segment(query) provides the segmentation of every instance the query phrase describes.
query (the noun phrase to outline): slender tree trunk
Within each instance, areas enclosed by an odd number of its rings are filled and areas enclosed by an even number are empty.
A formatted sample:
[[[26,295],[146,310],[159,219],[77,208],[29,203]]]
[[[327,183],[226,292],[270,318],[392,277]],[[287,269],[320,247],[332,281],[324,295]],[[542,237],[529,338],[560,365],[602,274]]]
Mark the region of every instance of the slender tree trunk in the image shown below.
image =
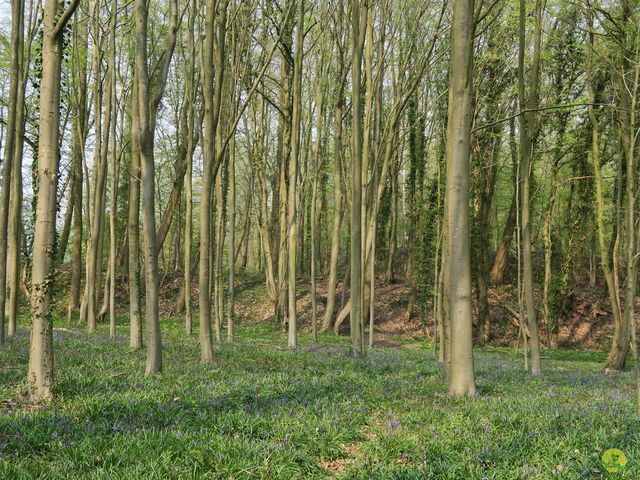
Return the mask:
[[[351,223],[351,282],[350,315],[350,332],[352,343],[352,352],[354,356],[362,356],[364,351],[362,334],[363,314],[362,292],[363,288],[362,239],[362,154],[363,144],[362,140],[361,83],[361,75],[363,52],[366,34],[368,11],[368,5],[366,1],[352,0],[351,9],[352,44],[353,51],[352,60],[352,107],[353,111],[351,184],[352,188]]]
[[[7,260],[8,232],[10,205],[13,197],[15,204],[19,199],[12,190],[15,186],[12,180],[14,169],[14,163],[17,163],[16,150],[22,149],[16,144],[22,141],[21,135],[18,134],[21,129],[22,115],[20,111],[24,105],[24,99],[18,98],[25,95],[21,88],[22,75],[24,66],[24,0],[12,0],[11,48],[12,52],[10,69],[7,128],[6,142],[4,146],[4,156],[2,168],[2,190],[0,210],[0,345],[4,344],[5,338],[5,309],[7,286]],[[14,335],[16,328],[15,321],[9,320],[9,335]],[[17,244],[13,242],[17,253]],[[15,239],[15,234],[11,239]]]
[[[342,188],[343,171],[342,166],[342,119],[344,107],[345,61],[340,38],[336,38],[336,48],[338,75],[335,92],[334,121],[334,158],[335,162],[333,173],[334,203],[334,212],[329,265],[329,274],[327,292],[327,301],[325,313],[322,324],[322,331],[327,331],[333,327],[338,271],[338,258],[341,239],[340,235],[343,213],[342,201],[343,197]],[[338,19],[336,23],[340,31],[342,31],[342,8],[341,3],[338,7]]]
[[[25,68],[21,76],[18,95],[14,157],[12,172],[12,180],[9,225],[9,244],[7,265],[8,309],[8,336],[13,336],[17,330],[19,307],[18,302],[20,286],[22,230],[22,213],[23,195],[22,172],[24,125],[26,70]]]
[[[235,309],[235,251],[236,211],[236,147],[235,136],[232,140],[230,148],[229,171],[229,228],[228,261],[229,290],[228,307],[229,309],[227,323],[227,339],[228,343],[233,343],[234,339]]]
[[[129,247],[128,252],[128,268],[130,333],[129,344],[131,349],[141,349],[143,345],[141,304],[140,263],[139,255],[140,247],[139,221],[140,213],[140,151],[138,135],[138,90],[137,81],[134,74],[131,99],[132,104],[131,113],[131,160],[128,199],[129,206],[127,223]]]
[[[532,251],[530,209],[530,185],[532,150],[534,142],[534,133],[536,117],[534,112],[520,115],[520,160],[522,180],[521,200],[523,269],[524,295],[527,313],[527,318],[531,340],[531,374],[536,376],[541,374],[540,345],[533,292]],[[532,79],[528,102],[525,101],[525,82],[524,75],[526,0],[520,0],[520,44],[518,74],[519,94],[519,104],[521,112],[526,108],[533,110],[537,107],[537,88],[539,76],[541,23],[542,19],[542,0],[536,0],[536,30],[535,34]]]
[[[60,264],[64,263],[64,259],[66,255],[71,228],[73,213],[73,206],[72,202],[69,202],[66,209],[64,218],[63,225],[58,244],[56,248],[56,262]],[[74,194],[74,183],[71,181],[69,198],[73,198]]]
[[[114,108],[113,118],[111,125],[111,189],[110,234],[110,241],[109,262],[111,275],[111,279],[109,285],[109,306],[110,336],[115,339],[116,329],[116,286],[117,274],[116,251],[116,230],[117,208],[117,199],[119,174],[118,155],[116,151],[116,119],[117,115]],[[112,98],[111,102],[115,105],[117,101],[116,92],[116,29],[118,1],[114,0],[112,3],[111,36],[111,49],[110,53],[111,73],[111,89],[109,93]]]
[[[311,317],[313,341],[317,345],[317,299],[316,270],[318,261],[316,244],[318,241],[318,236],[317,232],[318,228],[318,189],[320,169],[324,113],[324,92],[325,84],[324,49],[321,53],[317,74],[318,81],[316,93],[316,110],[317,114],[316,123],[316,136],[312,160],[313,175],[312,184],[312,191],[310,219],[310,241],[311,245],[310,252],[311,306]]]
[[[297,307],[296,303],[297,297],[296,283],[297,277],[297,237],[298,233],[297,210],[297,197],[296,192],[298,184],[298,170],[302,106],[301,108],[302,95],[303,39],[305,4],[304,0],[299,0],[299,11],[296,35],[296,49],[294,65],[291,141],[291,154],[289,164],[289,179],[287,204],[288,210],[288,346],[291,350],[297,348]]]
[[[103,96],[102,71],[102,59],[100,53],[102,42],[100,15],[101,1],[95,3],[94,13],[93,53],[94,85],[95,151],[94,159],[93,186],[90,205],[91,215],[90,233],[87,250],[86,275],[86,320],[89,333],[94,333],[97,325],[97,303],[99,299],[99,289],[102,270],[102,238],[106,189],[107,161],[111,117],[113,108],[111,94]],[[110,92],[112,83],[111,70],[107,71],[106,91]],[[104,113],[102,107],[102,97],[106,97]]]
[[[197,141],[196,137],[203,122],[198,121],[198,130],[196,130],[195,113],[195,63],[196,54],[194,29],[197,13],[197,0],[191,0],[188,20],[187,37],[187,50],[189,57],[188,75],[185,90],[185,98],[188,103],[188,132],[186,166],[185,197],[185,219],[184,242],[183,246],[184,252],[184,287],[185,329],[187,335],[192,335],[192,311],[191,307],[192,273],[191,269],[193,224],[193,182],[192,178],[193,168],[193,158]]]
[[[75,101],[75,114],[73,118],[72,170],[73,194],[71,201],[73,208],[72,272],[70,298],[68,308],[68,323],[71,323],[72,316],[80,307],[80,286],[82,270],[83,213],[82,208],[83,186],[83,171],[82,167],[87,131],[87,82],[86,61],[87,39],[87,20],[81,22],[75,19],[76,30],[75,38],[78,51],[76,60],[78,67],[76,79],[77,89],[77,95]]]
[[[204,118],[205,125],[203,139],[204,165],[203,184],[200,205],[200,247],[199,270],[199,331],[202,363],[211,363],[213,359],[213,351],[211,335],[211,298],[210,265],[211,255],[210,251],[212,232],[211,218],[212,214],[212,187],[215,182],[218,168],[215,144],[220,109],[224,67],[224,46],[228,0],[223,0],[218,13],[217,0],[207,0],[206,7],[204,57],[203,88],[205,113]]]
[[[152,375],[162,371],[162,357],[158,299],[158,267],[155,212],[155,191],[154,138],[156,106],[159,102],[166,82],[166,75],[161,81],[152,104],[150,80],[147,61],[147,32],[148,8],[145,0],[135,0],[136,32],[135,69],[138,92],[138,102],[133,108],[137,108],[138,122],[136,134],[139,142],[140,152],[142,215],[144,246],[145,284],[145,314],[148,342],[145,375]],[[170,7],[172,11],[169,32],[168,49],[164,52],[167,57],[165,64],[168,71],[168,65],[175,43],[177,4],[173,1]]]
[[[384,278],[385,283],[391,283],[395,281],[395,266],[397,247],[398,214],[399,178],[399,162],[394,161],[392,165],[391,180],[391,202],[389,244],[386,272]],[[435,263],[436,265],[438,261],[436,257]]]

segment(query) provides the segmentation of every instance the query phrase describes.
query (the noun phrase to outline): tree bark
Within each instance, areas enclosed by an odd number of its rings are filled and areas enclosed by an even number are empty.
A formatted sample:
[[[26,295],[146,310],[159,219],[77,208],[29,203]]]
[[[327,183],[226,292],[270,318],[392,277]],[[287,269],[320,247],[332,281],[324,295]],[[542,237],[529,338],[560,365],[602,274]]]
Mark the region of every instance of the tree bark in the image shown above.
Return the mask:
[[[525,81],[524,76],[526,0],[520,0],[520,37],[518,75],[520,110],[528,109],[529,113],[520,115],[520,169],[522,177],[521,202],[522,233],[523,273],[523,286],[529,329],[531,337],[531,374],[537,376],[541,374],[540,345],[533,293],[532,248],[530,210],[530,186],[532,151],[534,143],[534,133],[536,118],[534,111],[537,107],[540,57],[540,43],[542,15],[542,0],[536,0],[535,14],[536,22],[536,29],[534,37],[534,56],[532,62],[531,84],[528,101],[525,101]]]
[[[79,0],[73,0],[58,19],[60,3],[56,0],[46,0],[44,6],[42,50],[42,68],[40,98],[40,112],[38,154],[38,188],[34,235],[31,295],[32,325],[29,354],[29,362],[27,378],[31,397],[36,400],[50,400],[53,396],[53,386],[54,374],[52,300],[53,269],[55,236],[57,175],[59,159],[60,97],[63,29],[78,5]]]
[[[449,74],[449,104],[447,134],[447,194],[448,214],[447,218],[448,230],[447,267],[449,271],[449,308],[451,327],[451,348],[448,381],[449,393],[454,396],[474,396],[476,392],[474,372],[472,328],[471,274],[469,236],[469,177],[471,121],[473,79],[473,46],[474,0],[456,0],[454,4],[451,37],[451,54]]]
[[[343,28],[343,10],[341,2],[337,5],[336,38],[337,74],[335,92],[334,119],[334,157],[333,182],[334,194],[333,223],[331,241],[331,250],[329,260],[329,274],[327,292],[327,302],[321,330],[326,331],[332,328],[335,308],[337,278],[338,274],[338,259],[340,244],[340,235],[343,213],[342,201],[343,197],[342,188],[343,169],[342,164],[342,119],[344,107],[344,94],[346,70],[345,66],[342,34]]]
[[[21,91],[21,83],[23,67],[24,23],[24,0],[13,0],[12,6],[11,48],[12,52],[9,79],[9,92],[6,142],[4,146],[4,156],[2,170],[2,190],[0,210],[0,345],[4,345],[5,337],[5,309],[7,286],[7,264],[8,230],[10,207],[12,195],[14,163],[16,159],[17,142],[21,141],[17,132],[21,129],[20,123],[21,119],[20,107],[24,104],[24,100],[19,100],[19,96],[24,95]],[[10,321],[10,336],[15,333],[14,323]],[[17,199],[14,192],[14,199]]]
[[[363,155],[361,97],[361,75],[363,52],[365,42],[368,11],[368,4],[366,0],[352,0],[351,9],[352,44],[353,53],[352,58],[352,104],[353,114],[352,141],[351,145],[352,153],[351,183],[352,189],[351,222],[351,266],[350,331],[352,346],[352,352],[354,356],[362,356],[364,352],[362,335],[363,317],[363,294],[362,229],[362,159]]]
[[[293,94],[292,111],[291,143],[291,154],[289,162],[289,179],[287,204],[288,208],[288,311],[288,348],[297,349],[297,292],[296,288],[297,274],[297,241],[298,232],[297,203],[298,169],[300,142],[301,119],[302,111],[301,103],[302,99],[303,36],[304,24],[305,4],[304,0],[298,0],[299,4],[294,63]]]
[[[210,272],[212,224],[211,226],[213,191],[212,187],[215,182],[218,169],[215,142],[220,112],[222,88],[224,69],[226,19],[228,0],[223,0],[218,13],[216,0],[207,0],[206,7],[204,57],[203,88],[205,113],[204,118],[205,125],[203,139],[204,166],[203,183],[200,205],[200,247],[199,270],[199,329],[201,357],[201,363],[211,363],[213,359],[213,351],[211,333],[211,317]]]

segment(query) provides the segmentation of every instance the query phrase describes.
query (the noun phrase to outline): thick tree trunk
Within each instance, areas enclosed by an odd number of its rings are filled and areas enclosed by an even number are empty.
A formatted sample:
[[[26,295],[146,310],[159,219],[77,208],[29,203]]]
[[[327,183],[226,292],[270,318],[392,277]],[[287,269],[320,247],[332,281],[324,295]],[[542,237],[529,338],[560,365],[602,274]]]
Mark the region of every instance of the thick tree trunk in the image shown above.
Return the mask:
[[[32,324],[29,353],[28,379],[31,396],[37,400],[50,400],[53,395],[53,377],[54,373],[53,352],[53,323],[51,307],[52,269],[54,258],[57,176],[59,159],[60,97],[63,29],[78,5],[78,0],[73,0],[59,18],[59,2],[55,0],[46,0],[43,11],[42,68],[40,95],[40,112],[38,154],[38,191],[34,233],[31,296]]]
[[[449,106],[447,132],[447,194],[448,214],[447,218],[448,230],[447,267],[449,271],[449,306],[451,329],[451,342],[450,363],[448,379],[449,393],[455,396],[474,396],[476,392],[474,372],[472,330],[471,270],[470,261],[469,230],[469,174],[472,96],[473,84],[473,46],[474,0],[456,0],[454,4],[451,39],[451,54],[449,76]]]

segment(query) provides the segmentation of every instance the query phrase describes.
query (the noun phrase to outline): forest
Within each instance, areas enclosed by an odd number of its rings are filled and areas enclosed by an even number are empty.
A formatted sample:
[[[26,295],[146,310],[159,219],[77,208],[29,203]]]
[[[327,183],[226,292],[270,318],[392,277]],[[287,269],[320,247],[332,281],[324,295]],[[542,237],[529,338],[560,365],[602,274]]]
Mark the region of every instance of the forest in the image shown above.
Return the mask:
[[[0,478],[168,478],[521,479],[640,478],[640,360],[638,355],[640,236],[640,0],[1,0],[0,9]]]

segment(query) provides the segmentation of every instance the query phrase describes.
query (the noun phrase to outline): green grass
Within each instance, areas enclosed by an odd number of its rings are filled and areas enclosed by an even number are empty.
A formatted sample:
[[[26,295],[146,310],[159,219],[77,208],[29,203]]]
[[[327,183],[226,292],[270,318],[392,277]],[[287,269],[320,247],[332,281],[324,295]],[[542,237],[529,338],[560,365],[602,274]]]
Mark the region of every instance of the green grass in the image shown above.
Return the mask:
[[[476,351],[478,398],[457,400],[447,397],[442,368],[425,342],[404,343],[401,349],[375,349],[363,361],[349,357],[347,340],[324,335],[317,350],[305,339],[299,352],[287,351],[284,335],[264,324],[238,328],[237,344],[218,346],[214,365],[199,366],[197,337],[185,338],[179,320],[163,321],[164,373],[148,379],[143,376],[145,353],[129,351],[124,324],[115,340],[109,339],[104,324],[92,339],[82,332],[55,330],[56,400],[43,410],[0,411],[0,479],[243,479],[260,478],[283,479],[337,477],[347,479],[519,479],[640,478],[640,422],[634,417],[632,379],[629,373],[612,376],[601,374],[602,354],[566,351],[544,352],[545,376],[533,379],[521,370],[521,359],[508,350]],[[23,384],[28,354],[28,333],[24,330],[0,350],[0,399],[13,399]],[[600,458],[604,450],[615,447],[624,451],[630,460],[623,475],[604,473]]]

